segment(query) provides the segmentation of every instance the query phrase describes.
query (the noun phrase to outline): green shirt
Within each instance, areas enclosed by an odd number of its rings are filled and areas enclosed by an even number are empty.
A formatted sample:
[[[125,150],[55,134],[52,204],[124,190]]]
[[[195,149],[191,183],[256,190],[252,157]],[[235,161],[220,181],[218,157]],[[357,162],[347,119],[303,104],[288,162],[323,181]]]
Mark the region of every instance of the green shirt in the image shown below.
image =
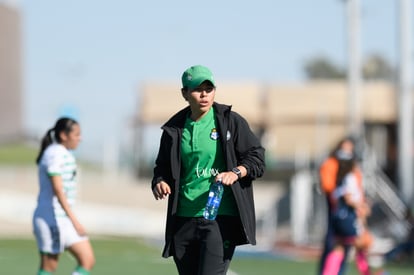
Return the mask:
[[[194,121],[187,117],[183,131],[181,146],[181,168],[182,166],[180,181],[179,199],[177,213],[178,216],[192,217],[201,217],[206,204],[210,185],[214,180],[216,175],[221,172],[226,171],[226,167],[220,139],[221,135],[217,131],[216,122],[214,118],[214,108],[211,108],[209,112],[199,121]],[[225,186],[223,197],[218,214],[225,215],[238,215],[236,204],[230,187]]]

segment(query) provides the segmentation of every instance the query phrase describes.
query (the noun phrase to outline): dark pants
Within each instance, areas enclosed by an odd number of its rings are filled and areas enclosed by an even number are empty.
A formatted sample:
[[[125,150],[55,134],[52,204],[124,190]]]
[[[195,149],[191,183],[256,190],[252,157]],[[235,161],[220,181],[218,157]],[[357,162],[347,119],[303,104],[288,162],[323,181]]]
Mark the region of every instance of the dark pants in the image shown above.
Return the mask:
[[[324,241],[323,250],[321,255],[320,258],[318,274],[322,275],[324,266],[328,255],[331,252],[335,245],[335,236],[334,231],[330,206],[328,200],[328,215],[327,230]],[[344,249],[344,257],[342,261],[338,275],[342,275],[345,274],[346,266],[346,264],[348,256],[351,246],[345,244]]]
[[[321,275],[323,274],[323,270],[328,254],[331,252],[335,245],[333,233],[331,237],[327,234],[324,245],[324,248],[320,259],[319,268],[319,274]],[[340,269],[337,275],[341,275],[345,274],[347,261],[349,252],[351,247],[350,245],[345,245],[344,248],[344,257],[341,263]]]
[[[226,232],[226,228],[225,224],[230,221],[220,221],[220,228],[217,221],[212,221],[201,218],[190,218],[178,217],[177,219],[173,243],[173,252],[174,260],[180,275],[215,275],[226,274],[231,260],[235,250],[235,246],[230,240],[226,238],[231,232]]]

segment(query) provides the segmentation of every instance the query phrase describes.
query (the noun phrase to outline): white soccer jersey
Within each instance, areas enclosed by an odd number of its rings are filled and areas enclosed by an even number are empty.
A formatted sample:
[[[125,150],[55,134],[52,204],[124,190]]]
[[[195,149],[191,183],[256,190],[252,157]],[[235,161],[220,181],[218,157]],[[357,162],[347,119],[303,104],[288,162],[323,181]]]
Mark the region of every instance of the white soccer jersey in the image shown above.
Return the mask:
[[[70,151],[60,144],[55,143],[48,146],[45,150],[38,166],[39,172],[39,178],[40,188],[37,205],[36,214],[45,217],[64,217],[66,214],[59,202],[53,191],[52,184],[50,176],[60,175],[62,178],[64,193],[70,206],[71,206],[75,203],[76,191],[76,162],[74,157]]]
[[[361,191],[359,187],[357,178],[356,177],[353,173],[348,173],[343,180],[343,184],[334,191],[333,195],[335,199],[339,199],[341,197],[345,195],[351,195],[352,201],[356,203],[361,202],[362,200],[362,196]]]

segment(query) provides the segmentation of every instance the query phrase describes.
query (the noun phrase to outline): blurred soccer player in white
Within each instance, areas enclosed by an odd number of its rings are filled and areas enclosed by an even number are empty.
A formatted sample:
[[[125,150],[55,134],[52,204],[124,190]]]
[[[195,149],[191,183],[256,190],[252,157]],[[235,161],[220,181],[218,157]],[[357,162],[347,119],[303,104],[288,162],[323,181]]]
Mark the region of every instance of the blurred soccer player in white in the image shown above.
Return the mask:
[[[81,139],[81,133],[79,124],[75,120],[68,118],[60,118],[56,123],[54,127],[49,130],[43,138],[40,151],[36,160],[38,167],[40,189],[36,207],[33,218],[33,227],[40,255],[40,266],[37,275],[46,275],[51,274],[57,269],[59,256],[63,252],[67,249],[76,259],[78,264],[72,275],[88,275],[95,264],[95,259],[92,247],[87,236],[84,228],[75,215],[72,208],[75,201],[76,191],[76,161],[70,150],[76,149]]]

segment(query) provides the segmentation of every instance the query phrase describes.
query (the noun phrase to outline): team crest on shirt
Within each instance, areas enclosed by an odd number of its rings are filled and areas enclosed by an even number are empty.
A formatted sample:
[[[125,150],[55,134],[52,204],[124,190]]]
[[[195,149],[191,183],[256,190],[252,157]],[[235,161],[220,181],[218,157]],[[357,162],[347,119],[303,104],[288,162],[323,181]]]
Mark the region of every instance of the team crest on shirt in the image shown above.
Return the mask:
[[[216,128],[214,128],[211,130],[210,137],[211,139],[216,140],[219,138],[219,133],[218,133]]]

